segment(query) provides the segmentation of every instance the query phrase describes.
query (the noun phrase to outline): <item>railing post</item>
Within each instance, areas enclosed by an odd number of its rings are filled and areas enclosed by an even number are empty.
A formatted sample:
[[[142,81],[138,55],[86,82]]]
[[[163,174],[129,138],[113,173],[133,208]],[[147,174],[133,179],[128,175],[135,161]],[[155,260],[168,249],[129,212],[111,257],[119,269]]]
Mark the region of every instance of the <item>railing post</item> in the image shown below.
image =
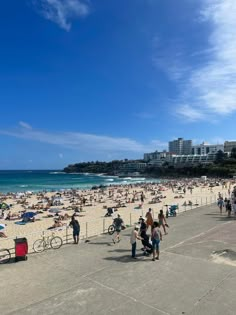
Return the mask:
[[[68,244],[68,226],[66,226],[66,244]]]
[[[88,222],[86,222],[86,240],[88,237]]]
[[[103,233],[105,233],[105,219],[103,219]]]

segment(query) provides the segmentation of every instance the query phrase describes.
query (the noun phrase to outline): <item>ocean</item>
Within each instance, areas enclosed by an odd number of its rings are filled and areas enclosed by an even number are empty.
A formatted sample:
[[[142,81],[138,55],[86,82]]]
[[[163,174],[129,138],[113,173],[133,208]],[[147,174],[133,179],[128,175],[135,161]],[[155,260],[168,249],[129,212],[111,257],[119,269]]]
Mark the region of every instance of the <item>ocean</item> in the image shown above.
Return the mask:
[[[32,191],[30,192],[45,191],[61,190],[70,189],[89,189],[94,186],[105,185],[117,185],[146,182],[160,182],[156,179],[147,179],[143,177],[137,177],[133,178],[129,177],[121,178],[114,176],[108,176],[101,174],[87,174],[76,173],[68,174],[63,172],[52,170],[40,170],[26,171],[20,170],[18,171],[0,171],[0,193],[15,192],[19,192]]]

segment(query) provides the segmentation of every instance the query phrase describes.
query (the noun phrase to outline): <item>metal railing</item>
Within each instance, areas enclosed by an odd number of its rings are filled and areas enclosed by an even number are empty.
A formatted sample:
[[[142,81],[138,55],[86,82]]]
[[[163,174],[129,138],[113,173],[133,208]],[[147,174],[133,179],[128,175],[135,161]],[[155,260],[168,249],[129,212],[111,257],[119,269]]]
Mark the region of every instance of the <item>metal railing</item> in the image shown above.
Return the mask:
[[[215,195],[209,196],[204,198],[200,196],[188,199],[192,202],[186,205],[185,203],[181,204],[179,198],[177,203],[173,202],[171,204],[167,205],[158,206],[158,204],[151,204],[150,203],[150,207],[155,208],[159,207],[159,210],[153,210],[152,214],[154,219],[157,219],[160,209],[162,209],[165,215],[166,207],[170,206],[175,204],[177,207],[176,211],[177,215],[196,208],[216,203],[218,196],[214,194]],[[106,217],[86,222],[80,222],[80,240],[86,240],[92,237],[98,236],[104,234],[108,232],[108,227],[113,223],[113,217]],[[73,238],[72,229],[68,226],[63,227],[50,230],[36,231],[32,233],[22,236],[27,238],[28,242],[29,253],[33,253],[33,245],[36,240],[41,239],[43,235],[46,237],[52,234],[52,231],[56,235],[61,237],[63,241],[63,245],[70,244],[73,242]],[[121,216],[125,223],[127,227],[131,226],[135,224],[139,221],[140,216],[145,216],[147,209],[148,205],[146,205],[145,208],[139,208],[141,209],[134,208],[132,212],[122,212]],[[1,248],[8,248],[14,258],[15,247],[14,240],[20,237],[16,237],[6,238],[1,239]]]

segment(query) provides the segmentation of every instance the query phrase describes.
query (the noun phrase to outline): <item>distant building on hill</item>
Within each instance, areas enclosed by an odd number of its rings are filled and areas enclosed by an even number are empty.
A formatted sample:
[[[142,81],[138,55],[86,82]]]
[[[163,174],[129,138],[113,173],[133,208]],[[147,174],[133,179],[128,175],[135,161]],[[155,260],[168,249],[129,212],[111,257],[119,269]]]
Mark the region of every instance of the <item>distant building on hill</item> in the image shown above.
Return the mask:
[[[164,151],[162,152],[154,151],[156,152],[149,153],[145,153],[144,156],[144,160],[145,162],[156,161],[160,161],[165,160],[163,161],[170,159],[170,156],[171,158],[173,154],[169,152]]]
[[[236,141],[225,141],[224,144],[224,152],[229,154],[231,153],[233,148],[236,148]]]
[[[183,138],[179,138],[176,140],[170,141],[169,144],[169,152],[173,154],[180,155],[188,155],[192,153],[192,140],[184,140]]]
[[[214,145],[203,142],[202,144],[192,146],[192,154],[195,155],[201,155],[214,154],[221,150],[223,153],[224,151],[224,145],[222,144],[218,144]]]
[[[209,154],[201,155],[179,155],[173,156],[171,163],[172,165],[177,166],[190,166],[202,164],[202,165],[207,164],[211,164],[215,161],[216,157],[216,153],[207,153]]]

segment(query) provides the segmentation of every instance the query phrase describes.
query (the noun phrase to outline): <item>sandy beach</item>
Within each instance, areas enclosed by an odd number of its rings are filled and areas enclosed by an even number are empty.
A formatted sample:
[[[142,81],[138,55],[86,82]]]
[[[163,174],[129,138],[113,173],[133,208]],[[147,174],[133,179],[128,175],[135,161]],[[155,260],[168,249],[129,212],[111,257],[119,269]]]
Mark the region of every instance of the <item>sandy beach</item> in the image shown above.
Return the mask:
[[[112,217],[105,217],[108,208],[113,208],[114,212],[113,217],[119,213],[127,226],[137,223],[140,216],[144,216],[148,209],[151,208],[155,219],[162,208],[165,214],[167,208],[171,205],[178,205],[178,209],[177,213],[189,210],[204,205],[216,202],[220,192],[223,197],[228,197],[230,189],[234,186],[235,182],[227,180],[212,179],[205,181],[194,179],[183,179],[181,180],[170,180],[160,184],[145,183],[132,185],[113,186],[109,186],[102,188],[80,191],[82,190],[70,190],[62,192],[50,192],[9,194],[1,196],[1,203],[3,202],[10,206],[10,209],[4,211],[3,216],[0,220],[0,223],[7,225],[4,231],[8,238],[1,238],[1,247],[5,247],[10,248],[14,247],[14,238],[26,237],[31,249],[34,241],[40,238],[43,232],[47,235],[51,235],[52,231],[59,235],[65,239],[66,234],[71,235],[72,229],[68,227],[71,216],[75,213],[78,220],[81,226],[81,239],[100,234],[106,231],[108,227],[112,222]],[[24,212],[36,212],[35,221],[22,224],[22,219],[21,217]],[[47,230],[59,219],[61,227],[54,230]],[[60,210],[59,215],[55,215],[55,209]],[[5,219],[10,214],[10,220]]]

